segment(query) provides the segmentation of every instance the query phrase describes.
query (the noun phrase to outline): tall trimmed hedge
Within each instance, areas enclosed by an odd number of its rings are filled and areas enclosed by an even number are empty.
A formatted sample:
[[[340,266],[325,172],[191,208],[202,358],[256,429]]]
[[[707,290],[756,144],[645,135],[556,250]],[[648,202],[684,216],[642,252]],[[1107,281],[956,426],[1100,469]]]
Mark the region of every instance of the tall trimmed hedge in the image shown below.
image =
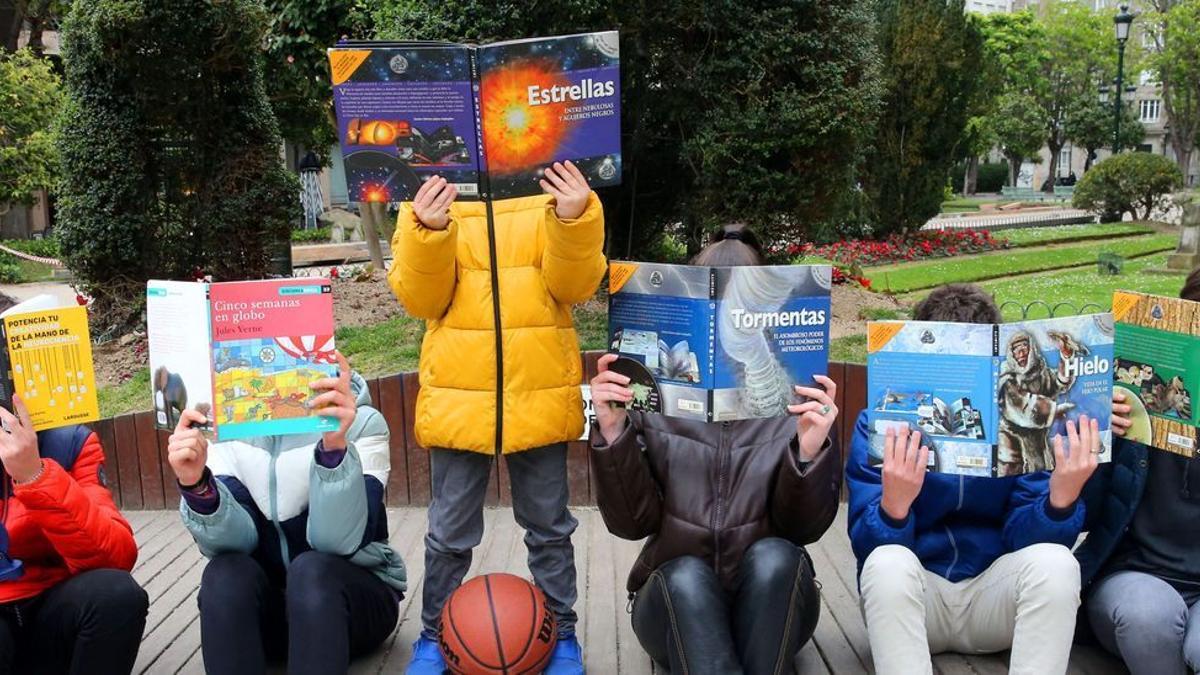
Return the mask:
[[[191,279],[198,269],[223,280],[261,277],[267,273],[272,247],[288,239],[291,223],[299,217],[298,182],[281,164],[279,131],[265,92],[261,51],[267,23],[261,4],[253,0],[225,0],[221,2],[180,2],[168,0],[93,0],[77,3],[62,29],[67,102],[61,118],[59,142],[64,177],[60,192],[59,237],[67,264],[95,300],[94,317],[102,326],[123,327],[135,321],[143,304],[145,280],[152,278]]]

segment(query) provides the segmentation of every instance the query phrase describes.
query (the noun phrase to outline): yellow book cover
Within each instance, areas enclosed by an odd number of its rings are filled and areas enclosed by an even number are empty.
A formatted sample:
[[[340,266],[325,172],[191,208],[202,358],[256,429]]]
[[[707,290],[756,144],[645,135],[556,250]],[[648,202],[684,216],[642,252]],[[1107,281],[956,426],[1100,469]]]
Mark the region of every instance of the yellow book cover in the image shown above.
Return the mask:
[[[52,309],[11,315],[4,318],[3,325],[8,371],[13,391],[23,399],[29,409],[34,428],[39,431],[62,426],[91,422],[99,418],[87,312],[84,306]],[[11,400],[5,400],[3,405],[11,409]]]

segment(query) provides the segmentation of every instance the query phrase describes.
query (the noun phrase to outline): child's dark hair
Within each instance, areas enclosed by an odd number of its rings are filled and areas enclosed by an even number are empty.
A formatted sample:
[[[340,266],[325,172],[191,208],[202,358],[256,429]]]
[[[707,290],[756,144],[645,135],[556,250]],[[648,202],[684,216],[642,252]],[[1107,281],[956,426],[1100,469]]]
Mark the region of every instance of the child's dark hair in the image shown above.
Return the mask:
[[[1200,301],[1200,268],[1197,268],[1188,276],[1180,293],[1182,299],[1193,301]]]
[[[967,284],[948,284],[938,288],[914,307],[913,318],[918,321],[938,321],[985,324],[1002,322],[1001,314],[992,297],[978,286]]]
[[[713,237],[712,241],[689,262],[693,265],[719,267],[748,266],[765,264],[765,259],[761,245],[756,235],[743,223],[731,223],[723,226]]]

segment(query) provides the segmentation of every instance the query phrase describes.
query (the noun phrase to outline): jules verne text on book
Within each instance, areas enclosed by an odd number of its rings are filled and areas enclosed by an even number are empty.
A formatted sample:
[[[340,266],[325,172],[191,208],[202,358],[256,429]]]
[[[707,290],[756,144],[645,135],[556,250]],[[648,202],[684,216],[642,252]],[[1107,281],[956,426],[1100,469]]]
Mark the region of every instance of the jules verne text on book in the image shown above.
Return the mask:
[[[431,42],[344,42],[329,50],[337,123],[350,202],[397,202],[411,200],[423,182],[438,174],[457,187],[461,199],[500,199],[541,194],[540,179],[545,168],[554,162],[570,160],[578,166],[593,188],[618,184],[621,178],[619,45],[616,31],[473,45]]]
[[[331,284],[328,279],[287,279],[224,283],[149,281],[147,289],[147,312],[152,391],[158,427],[174,429],[183,410],[193,409],[205,415],[217,439],[226,440],[254,436],[321,432],[337,429],[337,419],[321,415],[309,405],[314,395],[311,384],[320,379],[337,376]]]
[[[87,310],[82,305],[5,316],[2,322],[3,340],[3,380],[0,384],[0,405],[12,412],[12,396],[14,392],[24,401],[36,430],[89,422],[99,418]]]
[[[906,321],[869,322],[868,327],[868,420],[871,460],[881,464],[886,430],[905,426],[922,433],[922,443],[931,449],[929,470],[977,476],[1009,476],[1054,468],[1053,437],[1066,434],[1066,423],[1085,415],[1099,422],[1102,437],[1100,461],[1108,461],[1111,451],[1110,421],[1114,327],[1111,314],[1105,313],[1003,324],[971,324]]]
[[[1116,321],[1116,356],[1115,383],[1126,393],[1126,402],[1132,406],[1131,418],[1133,423],[1125,437],[1154,447],[1194,458],[1200,451],[1198,428],[1200,421],[1192,404],[1192,395],[1200,386],[1200,304],[1180,299],[1119,291],[1114,295],[1113,310]]]
[[[609,325],[610,351],[621,355],[611,368],[630,377],[634,409],[706,421],[722,421],[787,415],[787,406],[797,402],[793,386],[814,384],[814,374],[826,374],[828,365],[831,271],[829,266],[706,267],[625,262],[613,262],[610,267]]]

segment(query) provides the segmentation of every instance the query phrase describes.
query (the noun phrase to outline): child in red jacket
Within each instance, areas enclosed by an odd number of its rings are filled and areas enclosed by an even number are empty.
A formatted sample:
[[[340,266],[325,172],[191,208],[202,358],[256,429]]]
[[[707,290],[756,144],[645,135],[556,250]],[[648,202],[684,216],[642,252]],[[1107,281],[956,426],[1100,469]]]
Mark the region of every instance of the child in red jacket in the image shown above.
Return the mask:
[[[26,405],[14,395],[13,412],[0,408],[0,651],[0,673],[128,674],[133,668],[148,608],[148,596],[129,573],[138,554],[130,525],[120,515],[105,484],[103,451],[97,435],[82,425],[34,432]]]

